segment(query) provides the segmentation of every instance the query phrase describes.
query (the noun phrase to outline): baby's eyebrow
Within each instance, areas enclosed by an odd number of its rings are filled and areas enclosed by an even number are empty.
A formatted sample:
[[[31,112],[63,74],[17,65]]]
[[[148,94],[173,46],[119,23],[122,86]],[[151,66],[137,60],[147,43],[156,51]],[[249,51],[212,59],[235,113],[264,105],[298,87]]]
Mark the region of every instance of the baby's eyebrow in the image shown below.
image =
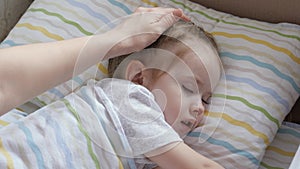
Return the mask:
[[[204,79],[202,79],[198,76],[193,75],[189,75],[187,76],[186,77],[186,78],[193,79],[192,81],[193,81],[192,83],[196,82],[197,86],[199,91],[201,92],[203,91],[205,86],[205,82],[202,80]],[[208,94],[205,95],[212,95],[212,93],[211,89],[208,89]]]
[[[195,79],[199,89],[203,88],[205,83],[204,82],[200,77],[198,77],[194,76]]]
[[[198,86],[199,91],[201,91],[201,93],[204,89],[205,85],[203,84],[205,84],[204,81],[196,78],[196,82]],[[205,95],[212,96],[212,92],[210,87]]]
[[[197,78],[196,79],[196,84],[197,82],[198,86],[202,86],[204,83],[204,82]]]
[[[196,80],[197,84],[202,85],[204,84],[203,78],[201,78],[201,76],[195,73],[193,73],[193,78]]]

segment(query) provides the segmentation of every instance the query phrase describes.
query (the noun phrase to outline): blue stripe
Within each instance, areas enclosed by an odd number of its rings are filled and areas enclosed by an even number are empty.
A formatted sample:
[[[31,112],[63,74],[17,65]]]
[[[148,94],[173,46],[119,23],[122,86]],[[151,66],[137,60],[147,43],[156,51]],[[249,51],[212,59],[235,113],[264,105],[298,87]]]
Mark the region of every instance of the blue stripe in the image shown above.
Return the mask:
[[[44,112],[42,115],[47,121],[48,124],[53,128],[55,135],[57,144],[60,148],[64,154],[66,159],[65,160],[66,163],[68,168],[71,169],[76,168],[73,166],[72,159],[72,154],[68,147],[68,146],[65,142],[64,138],[61,131],[62,131],[58,123],[50,116],[48,112]]]
[[[296,91],[300,94],[300,89],[298,85],[297,87],[296,81],[295,83],[294,79],[287,75],[281,72],[274,66],[270,64],[262,62],[257,60],[252,57],[244,55],[238,55],[228,52],[222,52],[219,54],[223,57],[228,57],[237,60],[243,60],[248,61],[254,64],[263,68],[269,69],[270,70],[278,76],[283,79],[290,83]]]
[[[222,140],[219,140],[208,136],[207,134],[198,132],[191,132],[187,135],[190,137],[203,137],[204,139],[208,138],[207,141],[212,144],[217,145],[224,147],[229,150],[229,151],[238,155],[244,156],[245,157],[251,161],[251,162],[257,166],[259,166],[260,162],[257,158],[247,151],[235,148],[234,146],[229,143]]]
[[[94,95],[92,94],[96,94],[96,92],[94,92],[94,89],[90,89],[90,91],[87,85],[86,87],[80,89],[80,93],[82,94],[81,98],[89,104],[92,108],[94,112],[99,112],[98,104],[99,104],[103,105],[99,102],[96,102],[97,99],[93,99],[93,96],[89,96],[89,94]],[[107,131],[105,122],[102,120],[104,120],[104,116],[100,117],[99,113],[95,113],[103,128],[105,132],[105,133],[109,133]],[[136,167],[134,159],[130,158],[126,158],[126,161],[128,165],[129,165],[131,169],[136,169]],[[108,137],[109,140],[111,145],[114,147],[113,141]],[[123,139],[122,140],[121,138],[122,142],[124,142]],[[93,91],[92,92],[92,93],[89,92]]]
[[[23,122],[17,122],[18,126],[24,133],[26,137],[27,143],[30,147],[31,149],[34,153],[37,160],[38,167],[39,169],[43,169],[45,168],[44,161],[42,154],[38,146],[34,143],[31,131],[25,126]]]
[[[56,88],[53,88],[49,90],[49,92],[59,97],[60,98],[66,97],[65,96],[65,94],[61,92],[61,91]],[[73,80],[79,84],[80,85],[82,85],[84,83],[81,78],[77,76],[72,79]]]
[[[19,115],[20,115],[24,117],[25,117],[29,114],[28,113],[18,110],[12,112]]]
[[[128,14],[134,13],[128,8],[128,7],[121,3],[117,1],[113,0],[108,0],[110,3],[120,8],[126,12]]]
[[[82,96],[80,96],[84,101],[88,103],[88,105],[92,108],[94,112],[99,112],[97,113],[93,113],[95,114],[102,125],[102,126],[106,134],[107,132],[105,122],[103,121],[105,116],[101,117],[100,116],[99,108],[95,102],[96,98],[95,100],[93,96],[94,95],[97,93],[92,93],[92,97],[91,98],[87,92],[94,91],[92,90],[88,90],[88,86],[87,86],[80,88],[80,94],[82,94]],[[100,102],[99,104],[101,104]]]
[[[266,87],[263,86],[257,83],[251,79],[247,78],[238,77],[231,75],[226,75],[226,80],[237,82],[244,83],[251,85],[254,88],[261,91],[262,92],[269,94],[276,100],[285,107],[288,112],[289,110],[289,103],[288,101],[283,99],[276,91],[270,88]]]
[[[80,77],[78,76],[74,77],[71,79],[73,80],[79,84],[82,85],[84,83]]]
[[[279,128],[278,133],[283,134],[289,134],[294,136],[300,139],[300,133],[290,129],[285,129]]]
[[[65,95],[58,90],[59,89],[53,88],[47,91],[49,91],[49,92],[59,97],[59,98],[63,98]]]
[[[100,13],[98,13],[92,10],[90,7],[83,3],[72,0],[67,0],[67,2],[68,2],[72,5],[82,9],[92,16],[101,20],[105,23],[109,25],[108,26],[112,27],[110,20],[104,15],[103,15]]]
[[[11,46],[18,46],[23,45],[25,44],[20,44],[13,42],[15,41],[10,40],[6,40],[2,42],[1,45],[5,45],[4,44]]]

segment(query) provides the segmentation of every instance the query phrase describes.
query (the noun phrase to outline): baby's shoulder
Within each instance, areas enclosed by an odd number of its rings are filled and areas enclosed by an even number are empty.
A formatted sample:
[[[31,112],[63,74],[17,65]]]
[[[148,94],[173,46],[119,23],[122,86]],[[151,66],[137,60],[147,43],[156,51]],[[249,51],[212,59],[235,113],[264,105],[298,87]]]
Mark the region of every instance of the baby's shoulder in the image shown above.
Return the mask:
[[[101,87],[104,91],[110,95],[119,96],[123,98],[128,98],[140,99],[147,98],[153,100],[154,100],[154,97],[152,93],[145,87],[141,85],[133,83],[133,82],[126,80],[122,79],[110,78],[106,78],[97,82],[96,85],[97,87]]]

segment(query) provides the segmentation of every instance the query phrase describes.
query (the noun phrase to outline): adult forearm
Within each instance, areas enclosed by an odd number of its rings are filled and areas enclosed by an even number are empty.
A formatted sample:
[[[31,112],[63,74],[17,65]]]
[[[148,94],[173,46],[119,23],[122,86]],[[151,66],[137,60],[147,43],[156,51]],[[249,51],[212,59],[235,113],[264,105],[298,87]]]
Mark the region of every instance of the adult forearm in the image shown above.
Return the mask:
[[[8,48],[0,50],[0,115],[51,88],[61,83],[82,72],[91,66],[102,60],[121,55],[141,50],[156,40],[159,36],[162,33],[180,18],[188,21],[189,19],[184,15],[180,9],[168,8],[138,8],[134,14],[127,18],[120,24],[112,30],[103,34],[56,42],[37,44]]]
[[[93,37],[93,43],[97,40],[99,41],[96,47],[91,44],[87,43],[91,37],[84,37],[70,40],[40,44],[36,44],[14,47],[7,49],[0,49],[0,67],[1,68],[0,75],[0,115],[53,87],[65,81],[82,72],[91,66],[102,60],[107,52],[116,43],[111,39],[109,38],[107,34],[104,34]],[[85,53],[81,53],[81,50],[86,51]]]

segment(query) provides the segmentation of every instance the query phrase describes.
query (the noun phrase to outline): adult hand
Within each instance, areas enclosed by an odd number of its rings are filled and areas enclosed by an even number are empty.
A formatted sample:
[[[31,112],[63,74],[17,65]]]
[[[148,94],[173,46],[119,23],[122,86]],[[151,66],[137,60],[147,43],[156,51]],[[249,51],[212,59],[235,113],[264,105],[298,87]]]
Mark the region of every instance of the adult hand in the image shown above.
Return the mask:
[[[118,42],[107,55],[107,58],[109,58],[130,53],[144,49],[146,47],[152,43],[167,29],[175,23],[180,19],[187,21],[191,20],[185,15],[181,9],[169,8],[160,8],[162,7],[154,8],[150,8],[138,7],[134,13],[127,18],[119,25],[111,31],[112,37],[118,39]]]
[[[189,20],[180,9],[168,8],[138,8],[135,13],[126,19],[122,23],[112,30],[106,33],[61,41],[53,42],[18,46],[4,49],[0,49],[0,115],[5,113],[17,106],[22,104],[45,91],[52,88],[89,68],[102,60],[126,54],[143,49],[157,39],[161,33],[162,33],[180,18],[184,20]],[[53,62],[53,60],[58,60],[58,62]]]

